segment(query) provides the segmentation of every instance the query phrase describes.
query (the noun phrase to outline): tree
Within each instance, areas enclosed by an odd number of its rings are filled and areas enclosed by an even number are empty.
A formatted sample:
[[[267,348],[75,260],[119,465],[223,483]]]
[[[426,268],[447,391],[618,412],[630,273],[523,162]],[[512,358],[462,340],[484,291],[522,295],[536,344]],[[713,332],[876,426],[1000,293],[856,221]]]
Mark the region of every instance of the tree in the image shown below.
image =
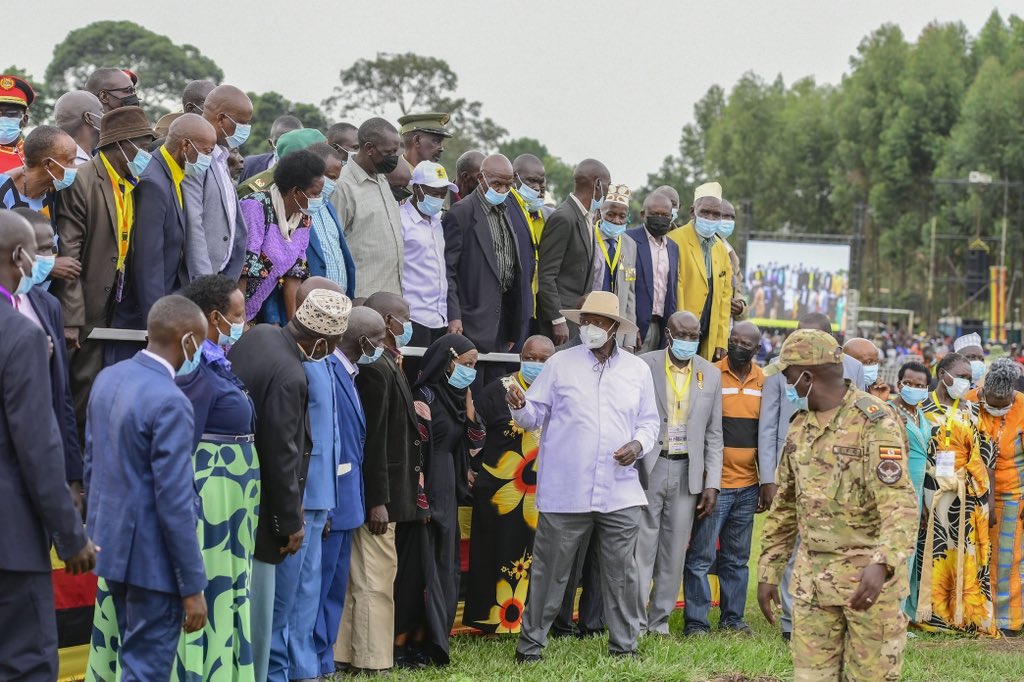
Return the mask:
[[[256,154],[271,150],[267,141],[273,121],[279,116],[287,114],[294,115],[308,128],[316,128],[325,133],[329,124],[326,116],[317,105],[292,102],[278,93],[272,91],[260,94],[252,92],[247,93],[253,104],[252,130],[248,140],[241,148],[242,155]]]
[[[534,138],[523,137],[504,141],[498,147],[498,151],[512,161],[519,156],[527,153],[532,154],[541,159],[545,167],[547,186],[547,192],[559,201],[565,198],[574,188],[573,173],[573,167],[550,153],[546,146]]]
[[[83,87],[92,71],[100,67],[129,68],[139,76],[139,87],[142,104],[152,122],[170,111],[180,110],[181,93],[188,82],[197,79],[207,79],[219,83],[223,78],[223,72],[216,64],[192,45],[177,45],[169,37],[155,33],[130,21],[99,21],[71,31],[64,40],[55,47],[53,58],[46,71],[45,78],[50,95],[54,99],[64,92]]]

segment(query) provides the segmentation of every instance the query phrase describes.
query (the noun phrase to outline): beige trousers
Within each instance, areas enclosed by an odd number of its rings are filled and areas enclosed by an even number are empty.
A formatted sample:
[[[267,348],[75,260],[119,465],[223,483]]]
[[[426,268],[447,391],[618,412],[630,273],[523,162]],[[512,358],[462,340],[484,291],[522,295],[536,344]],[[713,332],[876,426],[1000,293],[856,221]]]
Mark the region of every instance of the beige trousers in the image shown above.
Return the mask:
[[[334,648],[335,659],[361,669],[381,670],[393,667],[393,649],[395,621],[394,612],[394,583],[397,571],[397,553],[395,541],[395,523],[390,523],[384,535],[373,535],[364,524],[354,532],[352,547],[349,582],[337,639]]]

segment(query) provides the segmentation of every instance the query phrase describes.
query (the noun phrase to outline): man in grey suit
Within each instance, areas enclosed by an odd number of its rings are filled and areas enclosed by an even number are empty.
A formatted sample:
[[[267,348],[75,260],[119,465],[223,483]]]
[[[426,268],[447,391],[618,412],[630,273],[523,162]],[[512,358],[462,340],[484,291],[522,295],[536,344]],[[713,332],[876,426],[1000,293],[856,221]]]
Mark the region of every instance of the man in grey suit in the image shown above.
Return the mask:
[[[786,399],[786,379],[774,365],[769,365],[765,371],[766,376],[763,390],[758,439],[758,452],[760,461],[773,463],[771,467],[765,467],[765,471],[773,471],[777,466],[779,454],[785,444],[789,422],[796,410],[795,406]],[[799,541],[798,536],[779,589],[783,610],[781,625],[784,639],[788,640],[792,631],[792,598],[788,591]],[[865,390],[864,366],[853,357],[843,354],[844,377],[860,390]],[[829,317],[820,313],[808,313],[799,319],[798,329],[813,329],[832,333]],[[762,483],[775,483],[774,475],[769,482],[763,479]]]
[[[686,552],[696,512],[700,519],[709,516],[715,507],[721,481],[723,454],[721,371],[696,353],[700,342],[699,320],[691,312],[675,312],[667,321],[664,333],[670,347],[639,356],[649,367],[654,385],[661,425],[658,441],[637,465],[646,484],[647,505],[642,515],[637,551],[640,592],[641,631],[669,635],[668,619],[675,607],[681,582]]]
[[[559,311],[576,306],[579,299],[592,291],[594,254],[596,248],[592,215],[610,182],[610,174],[605,164],[593,159],[586,159],[578,164],[574,171],[574,190],[546,220],[538,248],[538,286],[536,314],[541,333],[552,339],[556,346],[566,343],[574,332]]]
[[[217,141],[208,171],[204,174],[187,176],[181,184],[186,218],[185,255],[189,281],[200,276],[220,273],[237,280],[240,276],[247,243],[247,229],[239,208],[235,186],[228,169],[229,151],[243,145],[249,134],[253,107],[247,95],[236,86],[220,85],[213,89],[206,98],[202,114],[216,131]]]

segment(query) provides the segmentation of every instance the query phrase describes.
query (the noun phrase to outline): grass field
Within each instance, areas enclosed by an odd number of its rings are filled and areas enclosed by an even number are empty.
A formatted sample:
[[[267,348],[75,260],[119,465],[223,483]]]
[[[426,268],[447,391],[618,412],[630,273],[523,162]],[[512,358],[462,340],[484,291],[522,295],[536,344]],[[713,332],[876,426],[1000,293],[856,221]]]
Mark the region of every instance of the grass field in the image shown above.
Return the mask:
[[[727,682],[792,680],[792,667],[787,646],[759,612],[754,595],[756,586],[752,581],[748,597],[747,620],[756,633],[753,637],[716,633],[703,639],[681,638],[682,614],[677,610],[671,621],[672,638],[646,637],[639,642],[639,660],[618,660],[607,655],[607,637],[584,640],[552,640],[539,664],[519,666],[513,663],[515,635],[487,637],[466,635],[453,638],[451,648],[452,664],[446,668],[392,673],[385,678],[407,682],[547,681],[670,682],[702,681]],[[914,632],[908,644],[902,679],[917,682],[1024,682],[1024,640],[978,640]],[[751,564],[756,563],[758,535],[755,531],[755,544]],[[717,618],[717,609],[712,610],[712,626]],[[352,679],[346,675],[337,675],[336,680]]]

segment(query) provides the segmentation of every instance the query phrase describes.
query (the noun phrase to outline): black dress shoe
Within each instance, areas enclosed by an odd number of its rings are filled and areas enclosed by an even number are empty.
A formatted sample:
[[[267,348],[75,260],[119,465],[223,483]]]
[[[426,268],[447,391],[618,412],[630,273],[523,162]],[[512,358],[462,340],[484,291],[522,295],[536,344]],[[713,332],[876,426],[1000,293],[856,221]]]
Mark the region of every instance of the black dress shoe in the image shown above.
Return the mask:
[[[540,654],[524,654],[516,650],[514,659],[517,664],[528,664],[540,662],[542,658]]]
[[[635,650],[627,652],[614,652],[610,651],[609,654],[614,657],[620,658],[624,658],[639,659],[639,655],[638,651]]]
[[[782,639],[787,642],[791,642],[792,633],[783,631],[781,634],[782,634]]]

